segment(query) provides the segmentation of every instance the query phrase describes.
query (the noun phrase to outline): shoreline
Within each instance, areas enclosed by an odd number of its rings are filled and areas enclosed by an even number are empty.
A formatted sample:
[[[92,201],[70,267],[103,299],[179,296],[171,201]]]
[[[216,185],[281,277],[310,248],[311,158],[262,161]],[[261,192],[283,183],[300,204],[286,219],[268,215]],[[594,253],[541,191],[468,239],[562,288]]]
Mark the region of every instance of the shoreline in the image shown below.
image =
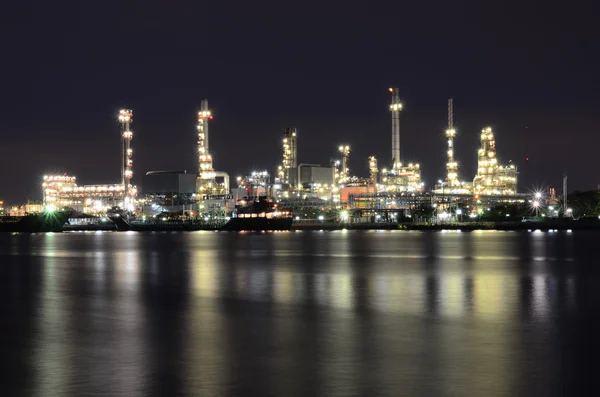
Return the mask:
[[[549,222],[472,222],[423,224],[403,223],[329,223],[325,222],[305,223],[296,223],[292,224],[290,231],[325,231],[348,230],[384,230],[429,231],[459,230],[464,232],[483,230],[510,231],[551,231],[600,230],[600,220],[560,220]],[[221,225],[204,225],[181,223],[166,224],[162,223],[154,225],[150,224],[138,225],[130,231],[143,232],[184,231],[195,231],[199,230],[212,231],[224,231]],[[119,231],[115,224],[109,224],[99,225],[66,225],[62,230],[66,232],[83,231]]]

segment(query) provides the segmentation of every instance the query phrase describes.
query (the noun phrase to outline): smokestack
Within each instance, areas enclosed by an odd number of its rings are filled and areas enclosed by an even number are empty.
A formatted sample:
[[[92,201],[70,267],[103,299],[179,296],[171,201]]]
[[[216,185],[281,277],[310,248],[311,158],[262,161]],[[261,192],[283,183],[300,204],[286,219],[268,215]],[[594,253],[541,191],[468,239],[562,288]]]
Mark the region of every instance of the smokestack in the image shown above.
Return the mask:
[[[395,169],[401,165],[400,154],[400,113],[402,109],[402,105],[399,99],[398,88],[389,88],[389,90],[392,94],[392,101],[390,106],[390,110],[392,114],[392,168]]]

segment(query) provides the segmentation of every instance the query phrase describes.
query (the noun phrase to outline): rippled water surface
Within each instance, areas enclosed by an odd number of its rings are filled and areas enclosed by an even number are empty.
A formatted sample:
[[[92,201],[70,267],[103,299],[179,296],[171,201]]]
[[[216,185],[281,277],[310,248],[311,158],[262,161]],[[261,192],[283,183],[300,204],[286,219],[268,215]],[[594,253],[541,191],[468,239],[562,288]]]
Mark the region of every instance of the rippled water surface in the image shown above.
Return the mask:
[[[595,395],[598,384],[600,293],[600,232],[524,233],[506,232],[440,233],[404,232],[349,232],[342,231],[253,234],[204,232],[182,233],[118,233],[110,232],[22,235],[0,235],[0,395],[65,396],[189,396],[538,396]]]

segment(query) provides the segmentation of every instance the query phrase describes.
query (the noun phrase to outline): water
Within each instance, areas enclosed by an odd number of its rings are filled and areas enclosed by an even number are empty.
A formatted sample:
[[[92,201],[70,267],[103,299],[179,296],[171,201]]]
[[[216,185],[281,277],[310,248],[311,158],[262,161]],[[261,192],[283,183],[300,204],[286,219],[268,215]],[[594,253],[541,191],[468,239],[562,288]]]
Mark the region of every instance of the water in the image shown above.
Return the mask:
[[[599,383],[595,368],[599,355],[600,272],[597,252],[600,232],[523,233],[507,232],[440,233],[404,232],[336,232],[253,234],[204,232],[182,233],[122,233],[106,232],[0,236],[0,388],[5,396],[187,396],[541,396],[588,395]]]

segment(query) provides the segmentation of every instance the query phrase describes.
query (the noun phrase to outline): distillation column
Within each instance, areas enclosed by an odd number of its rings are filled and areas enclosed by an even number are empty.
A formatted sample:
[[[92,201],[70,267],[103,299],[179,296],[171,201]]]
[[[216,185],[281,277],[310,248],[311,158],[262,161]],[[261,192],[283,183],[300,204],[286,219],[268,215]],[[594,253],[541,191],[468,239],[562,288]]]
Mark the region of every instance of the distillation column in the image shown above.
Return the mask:
[[[456,133],[453,122],[453,100],[449,98],[448,103],[448,128],[446,131],[447,142],[448,146],[447,157],[447,165],[446,163],[447,173],[446,181],[449,187],[456,187],[460,186],[457,173],[458,169],[458,165],[454,157],[454,140]]]
[[[400,113],[402,109],[402,105],[399,99],[398,88],[389,88],[389,90],[392,94],[392,101],[390,106],[390,110],[392,114],[392,168],[395,169],[401,167],[400,154]]]
[[[373,184],[374,188],[374,192],[378,191],[377,190],[378,178],[379,169],[378,168],[378,164],[377,160],[375,156],[370,156],[369,159],[370,181]]]
[[[130,129],[130,124],[132,121],[132,110],[122,109],[119,113],[118,120],[121,125],[122,151],[122,182],[124,198],[124,205],[127,207],[132,198],[131,179],[133,175],[132,162],[132,151],[131,147],[132,133]]]
[[[338,183],[346,183],[349,177],[349,170],[348,166],[350,151],[350,147],[347,145],[341,145],[343,146],[339,146],[339,151],[342,157],[340,177]]]
[[[197,126],[198,136],[198,154],[199,158],[198,183],[198,192],[207,194],[211,193],[215,185],[215,173],[213,167],[212,157],[209,151],[209,123],[208,121],[213,119],[212,114],[208,107],[208,102],[206,99],[201,101],[201,109],[198,114],[198,122]]]
[[[498,163],[496,155],[496,151],[494,134],[491,127],[487,127],[482,130],[481,137],[481,147],[478,152],[478,171],[474,181],[474,187],[477,193],[491,194],[497,186]]]
[[[295,127],[286,127],[284,131],[282,143],[283,153],[282,164],[278,170],[278,177],[282,183],[290,183],[290,171],[297,168],[297,131]]]

